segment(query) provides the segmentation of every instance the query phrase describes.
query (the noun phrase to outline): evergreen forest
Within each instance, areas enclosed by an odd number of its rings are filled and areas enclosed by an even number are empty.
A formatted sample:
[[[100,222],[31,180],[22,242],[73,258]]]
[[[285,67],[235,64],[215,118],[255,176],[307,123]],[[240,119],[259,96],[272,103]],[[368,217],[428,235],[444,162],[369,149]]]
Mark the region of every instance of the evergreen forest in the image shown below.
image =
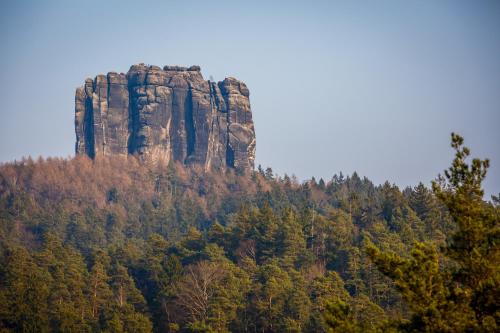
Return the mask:
[[[0,165],[0,332],[374,332],[498,332],[500,325],[500,202],[498,197],[485,198],[482,183],[486,176],[490,161],[471,157],[462,137],[452,133],[450,144],[456,155],[449,167],[428,186],[422,183],[403,189],[388,182],[378,185],[355,173],[350,175],[336,174],[330,179],[314,179],[300,183],[295,176],[273,174],[273,169],[260,167],[247,175],[237,170],[206,172],[200,168],[171,163],[167,166],[153,165],[131,157],[88,158],[84,156],[69,158],[25,159]]]

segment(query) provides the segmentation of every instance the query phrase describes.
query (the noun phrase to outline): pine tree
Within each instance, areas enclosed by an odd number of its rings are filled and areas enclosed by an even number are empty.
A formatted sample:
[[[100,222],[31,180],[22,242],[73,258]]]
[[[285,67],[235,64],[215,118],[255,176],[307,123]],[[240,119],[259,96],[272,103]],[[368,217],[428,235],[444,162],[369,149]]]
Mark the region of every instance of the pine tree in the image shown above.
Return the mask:
[[[489,330],[500,325],[500,313],[498,309],[498,301],[500,297],[500,220],[497,207],[483,201],[484,192],[482,188],[482,181],[485,179],[490,160],[473,159],[471,164],[467,164],[467,159],[470,154],[470,150],[463,146],[464,138],[452,132],[452,146],[456,152],[452,165],[433,185],[433,189],[436,195],[447,207],[457,230],[448,241],[445,254],[458,264],[458,268],[454,273],[454,280],[460,284],[460,288],[454,291],[453,296],[456,301],[466,301],[473,310],[478,327]]]
[[[2,289],[0,295],[0,299],[2,303],[0,314],[0,328],[12,329],[17,332],[50,332],[48,308],[47,306],[51,281],[50,275],[47,271],[40,269],[26,249],[16,246],[7,248],[4,262],[2,264]]]
[[[367,245],[368,253],[380,270],[394,281],[413,313],[410,322],[402,326],[409,330],[432,331],[496,331],[500,322],[497,301],[500,297],[500,224],[497,207],[483,201],[483,192],[481,184],[485,177],[489,164],[488,160],[473,159],[470,166],[466,160],[470,153],[469,149],[463,146],[463,138],[453,133],[451,146],[455,149],[455,158],[450,168],[433,183],[433,190],[437,197],[445,204],[456,227],[456,231],[448,240],[448,244],[443,253],[446,257],[442,259],[435,244],[417,242],[408,259],[394,253],[383,253],[373,244]]]

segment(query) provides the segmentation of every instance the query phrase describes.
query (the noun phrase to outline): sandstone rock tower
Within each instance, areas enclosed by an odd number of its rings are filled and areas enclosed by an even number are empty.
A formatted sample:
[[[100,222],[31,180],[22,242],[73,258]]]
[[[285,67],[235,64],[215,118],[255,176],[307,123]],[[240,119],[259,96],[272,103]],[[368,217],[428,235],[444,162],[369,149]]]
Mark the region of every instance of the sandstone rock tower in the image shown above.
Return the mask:
[[[220,82],[205,81],[198,66],[185,67],[171,66],[159,67],[139,64],[131,66],[127,74],[111,72],[106,75],[99,75],[93,79],[86,79],[84,86],[76,89],[75,107],[76,154],[86,154],[92,158],[109,155],[122,155],[135,154],[142,158],[160,162],[179,161],[187,165],[192,164],[203,165],[206,169],[215,168],[221,169],[234,168],[245,170],[253,169],[255,153],[255,134],[249,100],[249,91],[244,83],[233,78],[227,78]]]

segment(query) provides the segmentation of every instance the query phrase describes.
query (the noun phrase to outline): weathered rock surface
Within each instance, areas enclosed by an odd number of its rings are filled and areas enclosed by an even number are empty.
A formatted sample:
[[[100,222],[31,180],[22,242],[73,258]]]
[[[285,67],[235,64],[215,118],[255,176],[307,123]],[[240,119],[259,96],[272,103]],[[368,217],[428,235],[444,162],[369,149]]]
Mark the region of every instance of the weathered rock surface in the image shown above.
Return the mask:
[[[213,168],[224,169],[228,167],[249,170],[254,168],[255,146],[255,134],[249,100],[249,91],[244,83],[233,78],[227,78],[221,82],[212,82],[204,80],[199,66],[184,67],[174,66],[157,67],[140,64],[131,66],[127,74],[110,73],[86,80],[84,86],[76,89],[75,108],[76,154],[86,154],[92,158],[99,156],[136,154],[142,158],[160,162],[179,161],[187,165],[192,164],[202,165],[207,169]]]

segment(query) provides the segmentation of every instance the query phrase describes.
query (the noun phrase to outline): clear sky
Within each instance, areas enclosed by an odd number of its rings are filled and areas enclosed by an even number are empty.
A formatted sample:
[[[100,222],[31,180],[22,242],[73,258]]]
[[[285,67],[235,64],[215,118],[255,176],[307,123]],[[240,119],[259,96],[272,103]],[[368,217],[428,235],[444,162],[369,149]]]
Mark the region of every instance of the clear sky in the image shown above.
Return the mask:
[[[486,184],[488,194],[500,192],[500,1],[281,1],[35,1],[0,1],[1,78],[0,83],[0,161],[9,161],[26,156],[70,156],[74,154],[74,91],[86,78],[110,71],[126,72],[130,65],[141,62],[158,65],[200,65],[206,79],[212,74],[217,81],[231,75],[246,82],[251,92],[251,102],[257,134],[257,162],[280,173],[296,174],[302,180],[314,176],[329,179],[338,171],[349,174],[355,171],[379,184],[387,180],[400,186],[415,185],[420,181],[427,184],[449,166],[453,155],[449,143],[450,132],[455,131],[463,135],[474,156],[490,157],[492,165]]]

